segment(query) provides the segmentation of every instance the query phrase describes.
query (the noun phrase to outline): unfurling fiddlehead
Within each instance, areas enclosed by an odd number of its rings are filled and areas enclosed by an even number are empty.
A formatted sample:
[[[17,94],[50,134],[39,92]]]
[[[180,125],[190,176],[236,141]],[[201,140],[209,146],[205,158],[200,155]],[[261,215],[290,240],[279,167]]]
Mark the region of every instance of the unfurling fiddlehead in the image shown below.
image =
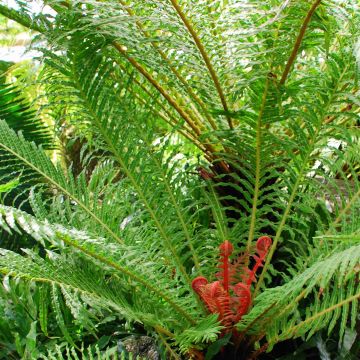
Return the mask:
[[[233,252],[233,245],[227,240],[220,245],[220,257],[219,266],[220,272],[216,274],[217,280],[213,282],[209,283],[205,277],[197,277],[192,282],[192,288],[199,296],[206,306],[209,312],[218,314],[220,323],[225,327],[224,333],[234,332],[234,325],[241,320],[242,316],[246,314],[252,302],[251,291],[251,284],[256,281],[256,272],[263,264],[272,242],[268,236],[262,236],[257,240],[256,247],[256,254],[251,255],[255,262],[251,269],[240,261],[231,262],[230,258]]]

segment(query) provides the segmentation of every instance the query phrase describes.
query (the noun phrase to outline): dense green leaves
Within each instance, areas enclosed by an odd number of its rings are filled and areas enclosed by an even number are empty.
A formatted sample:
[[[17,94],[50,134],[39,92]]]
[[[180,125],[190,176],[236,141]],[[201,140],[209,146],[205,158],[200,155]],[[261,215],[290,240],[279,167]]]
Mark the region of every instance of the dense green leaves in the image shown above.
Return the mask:
[[[256,237],[266,234],[272,237],[273,244],[254,290],[254,306],[238,325],[240,332],[237,342],[260,342],[260,350],[290,338],[309,337],[324,327],[330,333],[337,325],[341,340],[347,327],[354,328],[359,295],[358,283],[360,186],[359,169],[358,62],[359,8],[355,1],[196,1],[105,1],[82,0],[69,2],[47,1],[53,12],[37,15],[25,6],[13,11],[1,5],[0,13],[40,32],[43,69],[39,77],[48,101],[42,108],[53,118],[62,140],[74,136],[81,138],[79,154],[80,172],[50,161],[48,154],[25,136],[14,132],[4,120],[0,122],[0,169],[18,180],[32,190],[24,193],[31,204],[34,217],[13,208],[1,206],[1,226],[8,231],[19,229],[31,235],[48,250],[45,256],[26,249],[24,256],[1,250],[0,267],[7,274],[52,284],[52,301],[58,323],[65,339],[72,343],[62,318],[58,299],[62,296],[74,316],[91,325],[85,309],[95,307],[112,311],[156,334],[170,353],[174,343],[183,353],[203,350],[218,338],[220,329],[215,317],[209,317],[191,288],[191,280],[197,276],[215,277],[219,243],[228,240],[237,245],[236,253],[251,252]],[[46,314],[42,311],[40,327],[46,333]]]
[[[32,141],[39,145],[42,145],[44,149],[52,149],[54,146],[51,134],[49,130],[37,116],[35,110],[22,98],[19,90],[9,85],[0,84],[0,119],[6,121],[9,126],[16,132],[21,131],[25,139],[29,141]]]

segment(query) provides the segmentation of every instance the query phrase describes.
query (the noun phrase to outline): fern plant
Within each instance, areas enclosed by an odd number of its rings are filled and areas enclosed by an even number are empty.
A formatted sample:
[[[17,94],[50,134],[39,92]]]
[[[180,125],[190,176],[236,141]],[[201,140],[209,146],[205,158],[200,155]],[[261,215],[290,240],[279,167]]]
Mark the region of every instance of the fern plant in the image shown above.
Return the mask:
[[[356,1],[256,1],[250,0],[202,1],[152,0],[66,1],[48,0],[42,12],[36,13],[20,0],[16,9],[0,4],[0,13],[39,33],[34,43],[43,53],[40,78],[54,122],[71,124],[87,143],[82,155],[85,170],[77,176],[51,161],[44,150],[0,122],[0,168],[10,169],[23,181],[37,181],[29,196],[35,216],[30,215],[15,207],[0,206],[0,225],[9,232],[23,231],[30,234],[48,250],[45,258],[28,249],[23,256],[6,250],[1,250],[0,271],[13,276],[47,283],[67,293],[69,307],[75,298],[91,306],[110,309],[157,336],[172,358],[191,357],[256,358],[276,344],[290,339],[309,338],[316,332],[325,329],[330,333],[337,326],[341,340],[347,327],[355,328],[360,294],[358,278],[360,254],[359,235],[359,162],[358,119],[359,8]],[[215,285],[220,255],[225,269],[233,269],[249,299],[245,310],[244,291],[239,296],[235,283]],[[242,309],[240,316],[221,313],[230,297],[221,293],[233,291],[234,309]],[[257,238],[268,237],[266,250],[253,259]],[[94,158],[97,165],[89,176],[85,168]],[[231,243],[233,247],[231,253],[218,246]],[[224,305],[210,306],[209,298]],[[207,279],[201,282],[194,286],[194,279]]]

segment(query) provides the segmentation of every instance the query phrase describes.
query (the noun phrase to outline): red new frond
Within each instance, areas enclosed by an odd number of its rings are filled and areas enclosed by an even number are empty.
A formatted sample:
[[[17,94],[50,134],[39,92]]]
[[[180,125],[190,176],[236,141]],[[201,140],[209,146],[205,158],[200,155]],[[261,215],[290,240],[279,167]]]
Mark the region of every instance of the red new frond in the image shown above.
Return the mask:
[[[247,265],[250,254],[244,254],[232,263],[230,259],[234,249],[232,244],[227,240],[222,243],[219,248],[220,252],[220,256],[218,268],[221,270],[215,276],[220,280],[209,283],[206,278],[202,277],[195,278],[192,283],[192,287],[199,296],[206,306],[209,312],[218,314],[218,318],[222,325],[226,328],[222,334],[229,332],[237,333],[233,326],[241,320],[242,316],[248,312],[252,300],[250,290],[252,282],[256,281],[256,273],[259,267],[263,266],[267,254],[272,244],[272,240],[267,236],[262,236],[257,240],[256,247],[256,253],[252,257],[255,263],[252,269],[247,268]]]
[[[225,290],[219,281],[215,281],[215,282],[202,286],[200,291],[200,295],[203,301],[206,305],[210,313],[215,313],[219,314],[219,321],[226,327],[230,327],[233,319],[233,314],[230,308],[230,299]]]
[[[235,323],[241,320],[242,316],[247,313],[249,307],[251,303],[251,294],[248,286],[242,283],[239,283],[234,286],[233,290],[235,295],[232,300],[233,302],[233,306],[235,314]]]
[[[232,254],[233,250],[233,246],[230,241],[226,240],[219,246],[221,256],[225,256],[228,257]]]
[[[202,286],[200,290],[200,296],[203,301],[207,307],[210,313],[217,313],[218,311],[218,306],[216,300],[220,296],[225,293],[225,292],[219,281],[215,281],[215,282]]]
[[[217,275],[217,276],[221,283],[227,294],[229,294],[229,287],[233,274],[231,270],[229,258],[231,255],[233,251],[233,245],[227,240],[221,244],[219,248],[220,250],[220,263],[218,267],[219,267],[220,271]]]
[[[250,287],[251,283],[256,281],[256,273],[259,267],[262,267],[269,249],[270,249],[272,242],[271,238],[267,236],[263,236],[259,238],[258,239],[256,245],[256,249],[258,256],[257,255],[253,255],[253,259],[255,260],[255,264],[252,270],[250,271],[249,276],[247,280],[246,285]]]
[[[208,284],[208,282],[206,278],[200,276],[200,277],[195,278],[192,282],[192,287],[195,292],[199,295],[200,295],[201,289],[203,286]]]
[[[258,238],[256,245],[257,253],[258,253],[260,257],[265,258],[266,255],[272,244],[272,241],[270,237],[266,236],[261,236],[263,237]]]

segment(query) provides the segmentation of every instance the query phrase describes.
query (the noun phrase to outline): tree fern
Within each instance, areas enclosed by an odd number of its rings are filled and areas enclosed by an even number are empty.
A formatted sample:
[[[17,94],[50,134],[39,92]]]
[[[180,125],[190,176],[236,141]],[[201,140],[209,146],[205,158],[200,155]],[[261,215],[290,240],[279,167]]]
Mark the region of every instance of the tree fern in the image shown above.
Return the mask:
[[[258,238],[265,234],[272,238],[272,245],[252,293],[253,308],[240,321],[233,335],[233,353],[250,343],[260,347],[254,356],[286,339],[312,335],[326,326],[330,333],[338,322],[340,339],[348,323],[354,328],[359,294],[356,274],[359,258],[357,241],[359,229],[358,80],[358,56],[355,43],[359,33],[359,9],[356,2],[319,1],[197,1],[155,0],[149,1],[98,1],[87,0],[72,2],[47,1],[55,15],[33,14],[25,5],[16,10],[1,6],[0,13],[40,32],[43,67],[39,79],[47,95],[49,113],[58,125],[71,125],[87,144],[82,153],[85,170],[77,176],[52,163],[46,153],[0,122],[0,169],[11,170],[23,182],[38,181],[29,196],[36,217],[2,206],[2,228],[13,231],[21,228],[49,248],[46,258],[27,250],[26,257],[3,250],[0,263],[3,272],[53,284],[53,295],[61,291],[73,312],[79,311],[79,300],[120,313],[127,320],[140,323],[149,331],[154,331],[170,350],[173,344],[194,357],[224,334],[213,316],[209,316],[191,286],[192,280],[199,277],[215,280],[220,244],[227,240],[235,245],[233,260],[245,258],[244,270]],[[86,174],[86,167],[93,160],[97,165]],[[342,236],[354,241],[339,242]]]

